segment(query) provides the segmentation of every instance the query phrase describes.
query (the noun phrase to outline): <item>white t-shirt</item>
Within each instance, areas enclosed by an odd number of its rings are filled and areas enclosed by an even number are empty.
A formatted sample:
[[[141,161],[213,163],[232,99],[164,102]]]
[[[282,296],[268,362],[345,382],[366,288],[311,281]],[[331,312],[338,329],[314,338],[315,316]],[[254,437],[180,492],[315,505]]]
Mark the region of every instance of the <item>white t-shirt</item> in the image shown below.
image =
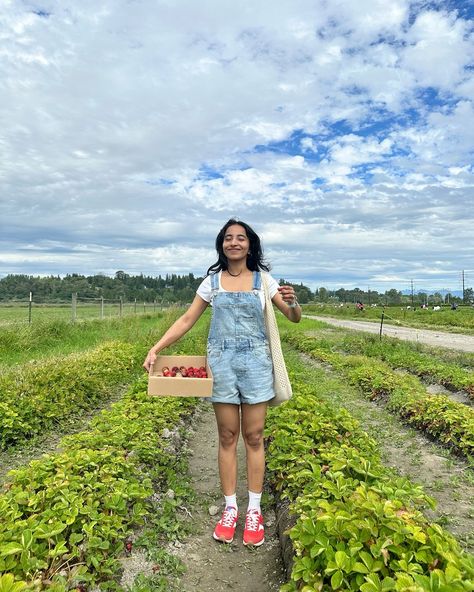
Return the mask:
[[[211,298],[212,289],[211,284],[211,278],[209,274],[201,283],[196,291],[196,292],[205,302],[210,302]],[[269,273],[268,276],[268,286],[271,299],[277,293],[279,284],[277,282]],[[259,295],[262,305],[263,310],[265,306],[265,297],[263,288],[263,284],[259,291]],[[228,292],[222,288],[221,281],[221,272],[218,272],[218,292]]]

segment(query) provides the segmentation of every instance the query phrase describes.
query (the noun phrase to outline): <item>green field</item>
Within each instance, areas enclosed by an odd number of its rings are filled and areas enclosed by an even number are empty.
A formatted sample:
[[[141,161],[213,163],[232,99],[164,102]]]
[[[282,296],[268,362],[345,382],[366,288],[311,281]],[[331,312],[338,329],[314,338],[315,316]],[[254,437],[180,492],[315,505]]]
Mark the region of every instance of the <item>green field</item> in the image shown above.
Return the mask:
[[[294,397],[288,404],[270,410],[267,428],[267,485],[272,498],[286,504],[294,564],[282,592],[326,590],[397,591],[470,591],[474,580],[474,481],[472,461],[474,454],[474,411],[472,407],[474,355],[447,351],[334,329],[308,318],[295,325],[278,316]],[[186,475],[186,457],[171,450],[162,433],[179,429],[184,439],[197,401],[192,398],[151,398],[146,396],[146,380],[141,364],[147,351],[184,309],[80,322],[41,319],[37,323],[4,325],[0,333],[0,473],[6,484],[0,496],[0,591],[124,590],[118,585],[124,546],[134,536],[134,546],[153,555],[161,569],[153,576],[140,575],[131,591],[179,592],[179,574],[193,565],[170,554],[170,542],[185,545],[189,531],[176,509],[187,507],[194,495]],[[169,350],[184,354],[204,354],[210,314],[208,310],[193,329]],[[58,433],[66,437],[41,457],[47,439]],[[207,514],[209,499],[203,498],[201,509]],[[176,497],[165,496],[171,487]],[[17,469],[6,475],[9,466]]]
[[[447,331],[470,334],[474,334],[474,306],[461,306],[454,310],[449,307],[442,307],[441,310],[414,308],[396,306],[384,307],[380,306],[366,307],[362,311],[358,310],[354,304],[335,305],[331,304],[308,304],[303,307],[304,314],[324,315],[344,319],[379,322],[384,312],[384,322],[391,324],[398,324],[415,327],[431,329],[441,328]]]
[[[140,303],[130,302],[121,304],[117,302],[114,303],[95,301],[93,302],[78,302],[74,309],[71,303],[55,304],[43,304],[33,303],[30,308],[29,302],[15,303],[0,303],[0,325],[11,323],[33,323],[46,320],[68,320],[66,321],[109,318],[113,318],[160,311],[163,308],[153,303]]]

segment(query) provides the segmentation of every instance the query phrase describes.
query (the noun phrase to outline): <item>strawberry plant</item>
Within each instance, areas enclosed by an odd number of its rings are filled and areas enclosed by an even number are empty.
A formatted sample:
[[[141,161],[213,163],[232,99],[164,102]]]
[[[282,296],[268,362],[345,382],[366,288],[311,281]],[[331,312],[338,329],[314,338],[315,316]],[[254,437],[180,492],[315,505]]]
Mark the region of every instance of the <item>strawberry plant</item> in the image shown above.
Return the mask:
[[[469,395],[474,396],[474,373],[471,367],[465,367],[461,364],[451,362],[448,355],[445,361],[439,351],[430,351],[425,348],[420,350],[420,345],[386,337],[382,340],[375,336],[366,334],[356,334],[342,330],[336,331],[328,335],[313,337],[314,345],[329,352],[337,352],[353,354],[359,354],[384,361],[394,368],[405,369],[423,378],[438,382],[449,389],[466,391]],[[458,355],[456,359],[467,362],[466,355]]]
[[[270,481],[280,497],[290,500],[290,511],[296,516],[296,525],[289,530],[294,549],[294,560],[290,581],[281,588],[282,592],[327,590],[396,591],[473,590],[474,558],[461,550],[455,539],[436,524],[430,524],[421,511],[426,507],[434,507],[434,502],[421,487],[395,475],[382,465],[375,443],[345,410],[335,409],[317,398],[318,385],[313,383],[307,369],[294,362],[289,366],[294,392],[293,400],[270,411],[266,431],[268,446],[267,463]]]
[[[18,443],[53,426],[64,417],[89,409],[105,398],[109,396],[113,387],[130,381],[131,373],[137,371],[143,356],[143,348],[119,342],[108,342],[91,351],[48,360],[41,363],[30,363],[3,373],[0,377],[0,447],[4,448]]]
[[[119,557],[122,553],[133,552],[130,536],[134,529],[147,521],[156,521],[156,531],[171,537],[180,533],[176,520],[176,508],[185,492],[177,475],[183,474],[183,467],[163,433],[180,425],[184,418],[191,414],[196,404],[195,399],[149,397],[146,393],[147,376],[143,376],[121,400],[99,414],[92,422],[88,431],[61,439],[59,453],[47,455],[23,468],[11,472],[0,499],[0,582],[7,591],[18,592],[24,588],[37,591],[46,589],[58,592],[76,588],[86,590],[100,581],[101,589],[118,589],[117,578],[120,571]],[[155,507],[152,492],[165,492],[170,487],[176,487],[175,497]],[[113,360],[131,359],[131,349],[125,344],[113,344]],[[191,347],[205,348],[201,334],[192,336]],[[77,365],[74,371],[83,376],[83,370]],[[104,360],[102,350],[96,361]],[[164,527],[157,527],[161,519]],[[102,372],[112,372],[109,367]],[[181,347],[189,347],[186,341]]]
[[[405,422],[422,430],[443,444],[447,445],[456,452],[471,457],[474,451],[474,410],[443,395],[429,395],[416,377],[395,372],[383,362],[362,356],[345,355],[334,352],[325,347],[319,347],[313,338],[303,338],[295,332],[286,334],[286,340],[300,350],[326,362],[349,379],[354,384],[358,385],[371,400],[382,399],[386,401],[389,409],[400,416]]]

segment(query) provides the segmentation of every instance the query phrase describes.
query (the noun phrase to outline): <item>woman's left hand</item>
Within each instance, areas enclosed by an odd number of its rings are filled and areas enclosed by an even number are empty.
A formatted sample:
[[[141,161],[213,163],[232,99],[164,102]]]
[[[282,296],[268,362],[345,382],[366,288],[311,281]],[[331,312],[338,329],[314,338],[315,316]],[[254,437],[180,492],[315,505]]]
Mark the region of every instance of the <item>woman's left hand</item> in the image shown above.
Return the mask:
[[[282,297],[282,298],[286,304],[290,305],[294,303],[296,299],[296,295],[293,287],[288,285],[282,285],[284,286],[279,286],[279,288],[278,289]]]

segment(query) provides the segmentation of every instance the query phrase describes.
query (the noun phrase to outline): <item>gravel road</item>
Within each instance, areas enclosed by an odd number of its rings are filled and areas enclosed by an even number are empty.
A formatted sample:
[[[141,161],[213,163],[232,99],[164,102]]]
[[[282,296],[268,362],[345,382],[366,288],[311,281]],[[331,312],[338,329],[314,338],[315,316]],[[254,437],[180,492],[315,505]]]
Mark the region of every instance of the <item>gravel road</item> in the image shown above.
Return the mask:
[[[474,336],[462,334],[451,333],[435,330],[430,330],[392,325],[384,323],[382,334],[388,336],[410,341],[417,341],[431,346],[440,347],[468,352],[474,352]],[[306,318],[318,320],[336,326],[366,332],[379,334],[380,330],[380,324],[371,322],[363,321],[342,320],[336,318],[323,316],[303,315]]]

